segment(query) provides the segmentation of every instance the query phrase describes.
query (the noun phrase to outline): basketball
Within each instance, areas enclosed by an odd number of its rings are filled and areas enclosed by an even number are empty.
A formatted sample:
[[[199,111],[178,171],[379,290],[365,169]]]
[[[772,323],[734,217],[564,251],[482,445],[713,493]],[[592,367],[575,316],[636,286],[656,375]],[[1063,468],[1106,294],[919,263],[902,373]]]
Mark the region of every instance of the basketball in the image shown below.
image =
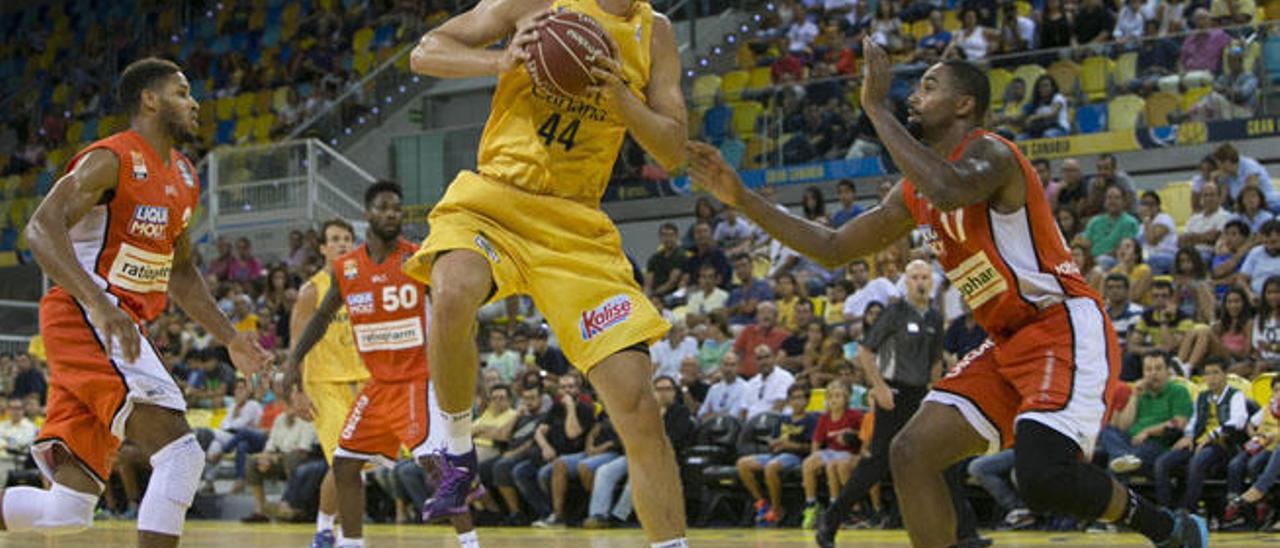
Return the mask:
[[[562,11],[549,17],[539,31],[538,40],[528,45],[530,57],[526,67],[535,85],[547,92],[565,96],[581,96],[589,85],[594,84],[590,71],[589,59],[594,55],[613,55],[603,30],[595,20],[578,12]]]

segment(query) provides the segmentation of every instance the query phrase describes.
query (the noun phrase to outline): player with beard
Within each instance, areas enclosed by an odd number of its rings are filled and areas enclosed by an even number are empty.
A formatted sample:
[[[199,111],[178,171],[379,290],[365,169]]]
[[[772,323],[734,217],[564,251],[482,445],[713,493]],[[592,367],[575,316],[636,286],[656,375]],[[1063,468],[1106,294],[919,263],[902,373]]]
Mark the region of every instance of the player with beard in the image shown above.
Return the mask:
[[[369,223],[365,243],[334,260],[331,266],[332,281],[291,353],[285,367],[285,387],[298,390],[303,360],[325,335],[331,322],[345,303],[355,346],[371,377],[352,406],[331,461],[339,500],[338,519],[342,527],[335,545],[340,548],[363,547],[362,529],[365,501],[362,471],[367,461],[393,467],[402,444],[431,476],[439,469],[429,437],[431,419],[440,415],[430,405],[426,348],[427,319],[431,311],[424,285],[408,277],[402,270],[403,263],[417,251],[417,246],[400,237],[403,217],[401,188],[395,183],[382,180],[370,186],[365,193],[365,220]],[[479,547],[469,514],[463,513],[450,517],[462,548]]]
[[[228,349],[232,361],[246,375],[266,365],[272,356],[258,345],[254,334],[238,333],[217,307],[191,257],[187,228],[199,195],[195,167],[174,146],[195,136],[199,107],[179,66],[169,61],[147,57],[128,66],[119,77],[119,98],[130,119],[130,129],[89,145],[69,162],[67,171],[37,209],[25,233],[38,265],[55,284],[40,302],[40,325],[50,370],[47,418],[31,451],[51,488],[14,487],[4,490],[0,510],[4,531],[66,533],[89,527],[116,448],[125,437],[149,456],[154,471],[139,508],[137,543],[145,548],[177,546],[185,515],[199,484],[205,456],[185,420],[186,400],[153,345],[147,339],[143,327],[165,311],[168,296]]]
[[[1099,299],[1074,266],[1034,170],[1015,145],[981,128],[991,92],[984,71],[965,61],[944,61],[927,70],[908,102],[914,134],[894,118],[888,95],[892,78],[887,53],[865,38],[866,65],[861,104],[904,177],[879,204],[836,230],[790,215],[747,189],[714,147],[692,143],[690,153],[692,178],[726,204],[736,207],[785,245],[833,267],[870,254],[903,238],[917,227],[990,338],[964,358],[945,378],[934,384],[920,409],[891,443],[890,462],[903,517],[913,546],[932,548],[955,545],[955,516],[943,472],[962,458],[1013,446],[1019,490],[1032,511],[1071,515],[1085,521],[1116,522],[1135,529],[1160,546],[1201,547],[1208,543],[1204,519],[1153,505],[1087,461],[1103,421],[1119,363],[1118,342]],[[820,520],[816,538],[820,546],[832,546],[843,508],[834,508]],[[893,393],[878,394],[891,402]]]

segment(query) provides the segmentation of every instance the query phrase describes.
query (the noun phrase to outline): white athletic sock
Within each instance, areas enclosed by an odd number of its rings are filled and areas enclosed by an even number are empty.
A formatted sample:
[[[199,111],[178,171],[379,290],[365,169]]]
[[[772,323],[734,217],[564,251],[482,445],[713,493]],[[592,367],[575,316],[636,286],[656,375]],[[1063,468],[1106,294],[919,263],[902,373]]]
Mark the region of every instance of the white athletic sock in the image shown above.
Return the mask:
[[[459,534],[457,536],[459,544],[461,548],[479,548],[480,544],[476,532],[473,530],[468,532]]]
[[[650,548],[688,548],[688,544],[686,538],[682,537],[677,539],[656,543],[652,543]]]
[[[327,530],[331,531],[334,529],[335,519],[335,514],[327,514],[323,512],[317,512],[316,528],[317,532],[325,531]]]
[[[472,419],[470,409],[459,413],[453,413],[441,412],[444,417],[447,437],[447,453],[454,455],[463,455],[473,450],[472,437]]]
[[[364,548],[364,543],[362,538],[357,538],[353,539],[349,538],[339,537],[334,548]]]

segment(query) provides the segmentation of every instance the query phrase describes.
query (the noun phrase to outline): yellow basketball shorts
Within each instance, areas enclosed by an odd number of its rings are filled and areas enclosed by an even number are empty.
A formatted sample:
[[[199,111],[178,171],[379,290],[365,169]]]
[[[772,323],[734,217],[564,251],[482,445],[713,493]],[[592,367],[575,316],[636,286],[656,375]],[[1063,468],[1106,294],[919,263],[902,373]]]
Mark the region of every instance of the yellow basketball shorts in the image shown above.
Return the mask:
[[[430,285],[432,261],[438,253],[455,250],[471,250],[487,258],[497,288],[490,301],[516,294],[528,294],[546,319],[568,361],[584,373],[609,356],[639,343],[650,344],[660,339],[670,327],[644,295],[623,252],[618,231],[609,218],[598,208],[565,198],[533,194],[470,172],[461,172],[428,217],[430,233],[415,256],[405,263],[405,273],[417,280]]]
[[[303,390],[313,404],[313,425],[327,462],[331,464],[334,451],[337,447],[341,433],[351,408],[362,389],[363,382],[333,382],[317,381],[304,383]]]

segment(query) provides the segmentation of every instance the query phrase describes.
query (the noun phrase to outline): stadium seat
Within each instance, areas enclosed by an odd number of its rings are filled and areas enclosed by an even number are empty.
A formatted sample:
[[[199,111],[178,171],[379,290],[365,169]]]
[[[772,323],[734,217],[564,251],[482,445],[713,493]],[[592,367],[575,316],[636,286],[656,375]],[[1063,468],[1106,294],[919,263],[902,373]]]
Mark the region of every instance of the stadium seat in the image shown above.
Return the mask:
[[[1183,112],[1188,111],[1198,102],[1213,90],[1209,87],[1195,87],[1187,89],[1181,96],[1180,101],[1180,107]]]
[[[253,134],[255,118],[253,117],[242,117],[235,120],[234,131],[234,138],[235,142],[240,143],[244,142]]]
[[[66,129],[64,137],[66,143],[78,143],[83,130],[84,123],[80,121],[73,121]]]
[[[766,89],[772,85],[771,76],[771,72],[769,67],[757,67],[750,70],[750,75],[747,86],[748,90],[756,91]]]
[[[273,93],[272,105],[272,109],[277,112],[283,110],[288,106],[289,100],[289,88],[286,86],[282,86],[275,89]]]
[[[1094,102],[1104,99],[1107,94],[1107,82],[1112,63],[1109,59],[1099,56],[1093,56],[1083,60],[1080,75],[1080,83],[1081,91],[1087,102]]]
[[[951,9],[943,12],[944,20],[943,26],[945,30],[953,32],[961,28],[961,23],[955,10]]]
[[[764,109],[763,105],[758,102],[751,101],[737,103],[733,105],[733,120],[732,125],[734,129],[741,138],[755,133],[756,123]]]
[[[1137,78],[1137,66],[1138,56],[1137,52],[1127,52],[1119,56],[1115,63],[1114,83],[1118,86],[1124,85]]]
[[[1267,407],[1271,398],[1272,393],[1271,384],[1277,374],[1273,372],[1269,372],[1257,376],[1252,382],[1250,394],[1253,400],[1261,406]]]
[[[726,101],[737,101],[741,100],[742,92],[749,82],[751,76],[749,72],[744,70],[729,71],[723,75],[721,80],[720,91],[722,98]]]
[[[712,104],[721,84],[721,78],[713,74],[698,76],[693,82],[692,91],[692,101],[695,106],[703,107],[707,107]]]
[[[219,122],[216,129],[215,140],[216,144],[230,144],[234,142],[235,138],[236,121],[227,119]]]
[[[1019,1],[1015,3],[1015,7],[1016,11],[1019,16],[1027,17],[1031,17],[1031,13],[1033,9],[1031,3],[1024,1]]]
[[[1108,104],[1108,131],[1132,130],[1137,126],[1138,119],[1145,109],[1145,101],[1140,97],[1131,93],[1113,98]]]
[[[910,25],[910,35],[914,40],[918,41],[928,36],[932,33],[932,26],[929,20],[927,18],[918,20]]]
[[[236,118],[244,118],[252,116],[255,102],[255,97],[253,93],[245,92],[234,97],[234,110]]]
[[[356,31],[353,37],[352,44],[353,51],[358,52],[368,51],[374,35],[374,30],[369,27],[365,27]]]
[[[1004,69],[996,68],[987,71],[991,95],[990,98],[992,109],[1000,109],[1003,105],[1004,91],[1013,76],[1010,72]]]
[[[1157,190],[1161,200],[1162,208],[1173,219],[1175,226],[1179,227],[1183,226],[1192,213],[1190,206],[1191,187],[1189,181],[1180,181],[1166,184]]]
[[[252,134],[253,138],[256,142],[265,143],[269,141],[271,136],[271,131],[276,122],[276,116],[268,112],[258,116],[253,119],[253,127]]]
[[[1105,106],[1101,104],[1095,104],[1093,105],[1083,105],[1077,108],[1075,114],[1076,133],[1085,134],[1097,133],[1103,130],[1106,126],[1106,116],[1107,112]]]
[[[223,121],[231,119],[235,114],[235,98],[230,96],[225,96],[214,101],[214,106],[217,121]]]
[[[350,57],[351,69],[359,76],[364,76],[370,72],[374,67],[374,55],[367,51],[359,51]]]
[[[1152,94],[1146,98],[1145,117],[1147,126],[1155,127],[1160,126],[1164,126],[1169,124],[1168,118],[1169,114],[1177,110],[1181,100],[1180,96],[1161,91]]]

